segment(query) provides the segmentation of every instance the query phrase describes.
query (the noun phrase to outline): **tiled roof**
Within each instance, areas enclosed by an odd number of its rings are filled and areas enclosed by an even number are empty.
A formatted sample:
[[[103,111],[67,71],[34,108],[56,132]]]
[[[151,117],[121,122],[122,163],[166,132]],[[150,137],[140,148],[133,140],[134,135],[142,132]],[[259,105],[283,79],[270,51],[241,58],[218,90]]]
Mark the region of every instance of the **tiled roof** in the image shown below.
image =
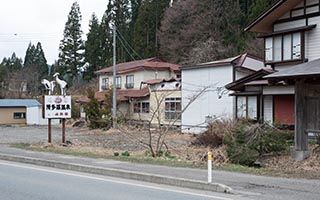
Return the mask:
[[[121,74],[128,73],[135,71],[147,70],[156,71],[166,71],[166,70],[175,72],[179,72],[180,71],[179,67],[181,66],[175,64],[164,62],[157,58],[151,58],[147,59],[117,64],[116,66],[117,74]],[[113,66],[111,66],[97,71],[96,70],[95,74],[100,74],[109,73],[113,72]]]
[[[153,79],[141,82],[143,83],[141,84],[145,84],[152,85],[161,83],[166,82],[180,81],[182,79],[178,78],[172,78],[168,79]]]
[[[30,107],[41,106],[41,105],[37,100],[33,99],[0,99],[0,107]]]
[[[128,101],[130,97],[131,98],[141,98],[146,97],[150,95],[149,88],[147,87],[145,87],[141,89],[123,89],[117,90],[117,100],[120,101]],[[95,93],[95,98],[100,102],[104,100],[105,98],[106,91],[100,91]],[[88,97],[87,96],[83,96],[76,102],[81,103],[87,103],[90,101]]]
[[[320,76],[320,59],[318,59],[311,61],[296,65],[278,72],[265,76],[264,78],[269,79],[276,79],[281,78],[294,79],[299,77],[316,76]]]

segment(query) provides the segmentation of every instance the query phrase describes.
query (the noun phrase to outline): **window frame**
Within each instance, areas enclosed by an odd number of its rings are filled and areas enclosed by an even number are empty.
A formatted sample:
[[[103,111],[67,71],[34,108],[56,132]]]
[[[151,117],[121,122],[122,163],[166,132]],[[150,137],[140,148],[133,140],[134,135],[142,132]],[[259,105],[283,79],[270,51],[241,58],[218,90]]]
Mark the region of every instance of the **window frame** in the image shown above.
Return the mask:
[[[265,63],[269,64],[270,63],[290,62],[293,61],[300,61],[304,59],[304,51],[303,53],[304,45],[304,32],[293,32],[291,33],[283,33],[278,35],[274,35],[269,37],[265,37],[264,41],[264,53]],[[288,53],[285,49],[285,44],[284,42],[286,37],[287,37],[290,36],[290,58],[288,59],[283,56]],[[280,46],[280,56],[276,61],[275,57],[276,49],[275,51],[276,46],[275,43],[277,37],[279,41],[277,46]],[[294,44],[294,38],[298,38],[299,44],[295,45]],[[295,52],[299,52],[299,57],[295,57]],[[294,51],[295,47],[298,47],[297,51]],[[298,37],[294,37],[298,34],[299,35]]]
[[[260,117],[260,112],[259,107],[260,101],[260,97],[256,95],[251,95],[253,96],[236,96],[236,119],[243,118],[250,120],[258,121]],[[253,98],[254,96],[255,100],[253,106],[249,104],[249,98]],[[251,113],[255,113],[255,117],[251,117],[250,114],[253,114]],[[255,109],[254,108],[253,112],[250,112],[250,108],[251,110],[254,105]],[[243,99],[242,102],[245,102],[240,105],[241,102],[238,100]],[[240,116],[240,112],[242,107],[242,111]]]
[[[165,107],[164,111],[165,115],[165,120],[181,120],[181,113],[182,109],[181,104],[181,98],[179,97],[172,97],[168,98],[165,98]]]
[[[126,78],[126,84],[125,85],[127,89],[134,88],[134,75],[127,75]]]
[[[102,82],[101,87],[102,90],[106,90],[109,89],[109,78],[102,78]]]
[[[116,80],[115,85],[117,89],[121,89],[122,83],[122,82],[121,78],[122,80],[121,76],[116,76],[115,82]]]
[[[139,114],[146,113],[150,113],[150,102],[144,101],[137,101],[139,102],[134,102],[133,107],[133,113],[137,113]]]
[[[26,113],[24,112],[14,112],[13,115],[13,119],[19,120],[20,119],[26,119]]]

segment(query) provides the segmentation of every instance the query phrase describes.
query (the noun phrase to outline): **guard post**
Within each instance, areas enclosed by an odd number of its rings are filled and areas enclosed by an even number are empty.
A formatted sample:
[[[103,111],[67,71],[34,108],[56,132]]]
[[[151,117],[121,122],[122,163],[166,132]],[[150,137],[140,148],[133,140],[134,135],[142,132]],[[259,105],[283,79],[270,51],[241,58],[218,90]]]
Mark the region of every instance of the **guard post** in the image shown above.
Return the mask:
[[[209,150],[207,155],[208,159],[208,183],[211,183],[212,181],[212,152],[213,151]]]

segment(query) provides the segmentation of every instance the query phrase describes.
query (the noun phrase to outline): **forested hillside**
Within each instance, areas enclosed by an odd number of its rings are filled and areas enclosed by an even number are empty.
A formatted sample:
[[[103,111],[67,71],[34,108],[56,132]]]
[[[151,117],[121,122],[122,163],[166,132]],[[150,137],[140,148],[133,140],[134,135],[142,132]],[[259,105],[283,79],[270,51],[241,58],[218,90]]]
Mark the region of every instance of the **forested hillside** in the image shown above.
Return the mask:
[[[117,63],[142,59],[157,56],[166,61],[184,65],[194,63],[205,62],[237,55],[246,51],[256,55],[262,55],[262,41],[255,38],[255,34],[242,31],[244,27],[264,10],[277,0],[170,0],[109,0],[106,4],[106,10],[101,20],[93,13],[89,25],[89,31],[84,40],[81,24],[81,9],[77,2],[72,5],[60,44],[58,60],[50,67],[50,73],[59,72],[65,78],[69,78],[69,86],[77,86],[95,78],[94,71],[112,65],[113,47],[112,39],[114,24],[117,29]],[[4,58],[0,65],[0,97],[7,96],[4,92],[8,87],[10,80],[21,80],[21,84],[28,82],[28,95],[36,96],[42,93],[38,84],[32,83],[32,80],[38,81],[48,76],[46,68],[47,62],[44,56],[40,42],[36,46],[30,44],[27,49],[24,62],[13,53],[12,57]],[[36,71],[36,78],[29,81],[27,77],[34,77]]]

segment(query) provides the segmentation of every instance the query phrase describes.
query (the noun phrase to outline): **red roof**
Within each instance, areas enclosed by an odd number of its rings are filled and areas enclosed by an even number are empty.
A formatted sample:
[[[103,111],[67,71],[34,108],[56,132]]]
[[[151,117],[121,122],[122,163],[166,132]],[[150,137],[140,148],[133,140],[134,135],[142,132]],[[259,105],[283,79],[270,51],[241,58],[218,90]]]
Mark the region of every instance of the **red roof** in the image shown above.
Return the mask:
[[[161,83],[166,82],[180,81],[182,79],[178,78],[173,78],[175,77],[168,79],[153,79],[141,82],[143,83],[141,84],[145,84],[152,85]]]
[[[158,58],[149,58],[147,59],[141,60],[128,62],[124,63],[120,63],[116,65],[117,74],[122,74],[129,73],[135,71],[149,70],[150,71],[167,71],[165,70],[176,72],[180,72],[180,65],[164,62]],[[95,74],[102,74],[109,73],[113,72],[113,65],[109,67],[105,68],[95,72]]]
[[[145,87],[141,89],[129,89],[131,90],[123,89],[117,90],[117,100],[120,101],[128,101],[130,97],[131,98],[141,98],[146,97],[150,95],[149,88],[147,87]],[[107,91],[100,91],[95,93],[95,98],[99,101],[101,102],[104,101],[105,97],[105,95]],[[76,102],[81,103],[87,103],[91,100],[86,96],[83,96]]]

